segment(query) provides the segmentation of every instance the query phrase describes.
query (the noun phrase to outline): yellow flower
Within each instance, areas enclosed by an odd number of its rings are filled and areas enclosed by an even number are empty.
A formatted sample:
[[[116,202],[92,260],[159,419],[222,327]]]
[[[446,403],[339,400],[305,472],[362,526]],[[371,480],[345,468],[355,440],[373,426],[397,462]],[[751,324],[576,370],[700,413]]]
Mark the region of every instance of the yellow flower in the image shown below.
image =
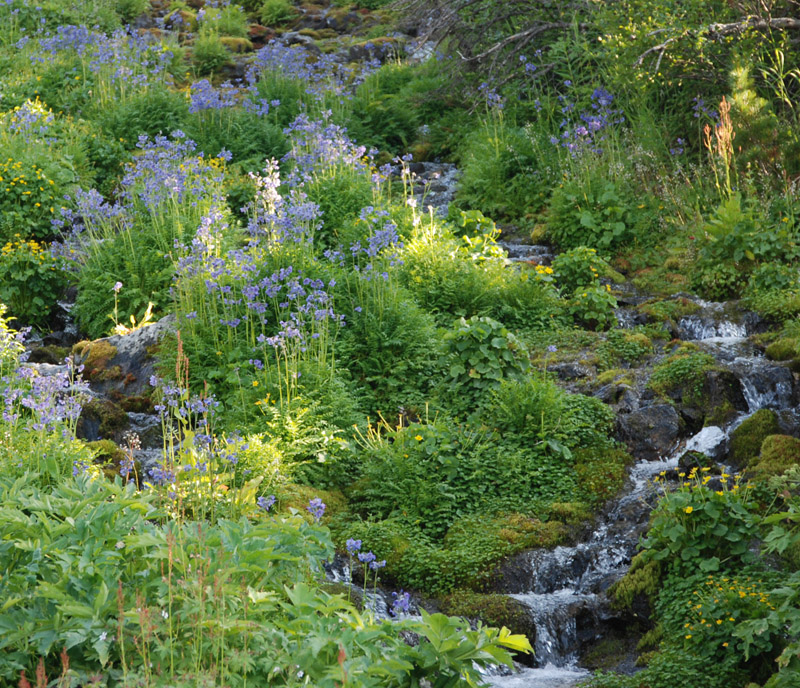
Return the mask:
[[[692,638],[692,635],[690,634],[688,634],[685,636],[685,640],[686,638],[687,640]]]
[[[727,648],[729,645],[729,644],[730,643],[726,642],[722,644],[722,648],[723,647]]]
[[[688,506],[684,508],[684,512],[687,514],[691,514],[693,512],[693,508],[692,506]]]
[[[253,387],[257,387],[259,383],[259,382],[255,380],[251,382]]]
[[[416,435],[414,439],[418,441],[422,441],[423,439],[424,438],[420,435]]]

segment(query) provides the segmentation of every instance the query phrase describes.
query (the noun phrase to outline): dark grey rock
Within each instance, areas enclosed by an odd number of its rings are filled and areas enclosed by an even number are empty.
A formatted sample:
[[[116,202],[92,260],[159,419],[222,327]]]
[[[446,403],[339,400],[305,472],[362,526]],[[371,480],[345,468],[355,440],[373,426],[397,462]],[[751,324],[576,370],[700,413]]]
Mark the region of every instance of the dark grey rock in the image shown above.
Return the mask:
[[[655,460],[668,454],[674,446],[681,431],[681,421],[678,413],[672,405],[664,403],[651,405],[628,414],[621,414],[617,420],[617,428],[619,437],[628,447],[632,455],[638,459]]]

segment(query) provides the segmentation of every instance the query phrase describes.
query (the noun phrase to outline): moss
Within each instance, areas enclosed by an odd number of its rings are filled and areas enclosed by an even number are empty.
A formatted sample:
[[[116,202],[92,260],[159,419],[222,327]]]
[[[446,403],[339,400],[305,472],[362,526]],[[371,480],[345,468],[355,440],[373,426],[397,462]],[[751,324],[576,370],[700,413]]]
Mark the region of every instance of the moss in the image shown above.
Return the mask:
[[[764,480],[773,476],[781,475],[794,465],[800,465],[800,440],[790,436],[775,434],[766,437],[761,445],[760,454],[757,458],[751,459],[749,471],[755,479]]]
[[[701,352],[694,351],[686,346],[680,346],[675,352],[659,365],[655,367],[648,381],[648,386],[652,391],[661,396],[680,394],[683,402],[701,404],[705,373],[715,366],[715,360],[711,355]]]
[[[699,310],[699,306],[695,303],[683,297],[666,300],[649,300],[639,306],[636,310],[652,319],[661,322],[671,322],[675,323],[683,317],[694,314]]]
[[[601,640],[596,643],[581,656],[581,665],[584,667],[593,671],[602,670],[608,671],[617,666],[622,658],[626,655],[630,648],[630,643],[623,638],[613,637],[609,637]]]
[[[766,356],[773,360],[782,361],[791,360],[798,356],[798,340],[787,338],[781,338],[768,345],[765,351]]]
[[[650,599],[654,598],[658,591],[661,577],[661,570],[659,562],[653,559],[647,560],[641,552],[633,558],[630,568],[623,578],[613,584],[609,589],[609,596],[612,601],[612,607],[616,609],[629,609],[633,606],[635,597],[643,595]]]
[[[312,518],[306,508],[311,500],[319,497],[326,505],[324,520],[335,516],[347,510],[347,500],[339,490],[323,490],[304,485],[292,484],[282,486],[279,496],[279,504],[282,509],[294,508],[310,519]]]
[[[592,515],[591,511],[586,504],[579,502],[567,502],[563,503],[557,502],[551,504],[549,510],[549,520],[559,522],[571,526],[577,526],[589,520]]]
[[[44,363],[56,365],[63,363],[69,352],[69,348],[61,347],[54,345],[49,345],[32,350],[27,361],[31,363]]]
[[[84,365],[84,377],[89,380],[109,379],[107,376],[109,373],[107,369],[109,362],[117,355],[117,347],[113,346],[106,340],[101,339],[92,342],[88,341],[82,341],[75,344],[72,350],[72,354],[76,359],[76,363]]]
[[[656,650],[663,637],[663,627],[660,623],[648,631],[642,636],[637,645],[637,650],[641,652],[649,650]]]
[[[779,430],[777,413],[768,409],[761,409],[742,422],[732,433],[730,445],[730,460],[734,466],[745,466],[755,457],[759,455],[762,443],[770,435],[778,434]]]
[[[738,411],[728,399],[724,399],[722,403],[714,407],[706,416],[704,423],[705,426],[723,426],[730,422],[738,415]]]
[[[83,436],[96,436],[102,439],[106,439],[128,426],[129,422],[128,416],[118,405],[107,399],[90,399],[83,407],[78,423],[78,433]]]
[[[626,467],[631,460],[630,455],[623,451],[612,449],[610,450],[584,450],[576,453],[576,461],[574,469],[581,494],[592,507],[596,507],[615,496],[622,488],[627,477]]]
[[[595,385],[599,387],[616,381],[623,382],[630,385],[629,378],[625,377],[626,372],[618,368],[613,368],[598,374],[595,380]]]
[[[115,477],[119,476],[122,463],[126,456],[125,452],[119,448],[117,444],[110,440],[105,439],[87,443],[87,447],[94,453],[94,463],[102,467],[102,471],[106,478],[113,481]],[[137,461],[134,471],[134,475],[141,475],[141,468]]]
[[[253,51],[253,44],[249,39],[241,37],[226,37],[221,37],[221,43],[234,53],[243,53]]]
[[[517,632],[530,626],[530,620],[524,606],[509,596],[501,594],[482,594],[464,590],[459,590],[440,599],[440,607],[442,612],[449,615],[465,617],[478,620],[492,627],[506,627]]]

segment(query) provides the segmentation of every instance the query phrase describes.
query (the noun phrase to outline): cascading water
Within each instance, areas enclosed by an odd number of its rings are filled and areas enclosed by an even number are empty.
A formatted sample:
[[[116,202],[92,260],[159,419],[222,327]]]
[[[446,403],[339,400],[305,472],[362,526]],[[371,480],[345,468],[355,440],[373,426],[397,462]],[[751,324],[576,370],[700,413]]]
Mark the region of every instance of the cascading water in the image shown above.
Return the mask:
[[[508,675],[489,676],[486,681],[499,688],[570,688],[588,677],[588,672],[578,666],[581,638],[591,635],[610,611],[604,593],[610,584],[624,574],[635,551],[657,497],[651,480],[658,474],[676,468],[680,455],[689,450],[703,452],[715,459],[724,459],[730,431],[749,415],[762,407],[779,411],[793,408],[795,394],[793,374],[785,367],[767,360],[745,339],[752,331],[752,322],[745,317],[737,323],[725,317],[723,305],[700,302],[702,312],[680,320],[679,333],[713,355],[721,366],[733,372],[741,386],[748,410],[724,428],[713,426],[703,428],[667,459],[655,461],[640,461],[631,469],[629,489],[601,519],[587,540],[573,547],[559,547],[551,551],[537,550],[525,554],[527,579],[504,591],[527,607],[537,631],[535,646],[537,666]],[[628,314],[622,308],[624,321]]]

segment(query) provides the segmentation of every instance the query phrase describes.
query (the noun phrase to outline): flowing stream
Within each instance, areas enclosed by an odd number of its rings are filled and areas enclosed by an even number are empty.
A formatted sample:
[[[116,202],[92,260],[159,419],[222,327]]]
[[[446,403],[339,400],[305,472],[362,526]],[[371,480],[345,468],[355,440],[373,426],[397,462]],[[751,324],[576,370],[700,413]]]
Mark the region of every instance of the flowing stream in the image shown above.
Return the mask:
[[[678,328],[680,338],[692,341],[715,358],[720,366],[734,373],[748,407],[725,427],[705,427],[663,458],[647,461],[640,460],[632,467],[626,491],[597,522],[594,531],[582,542],[574,546],[525,552],[524,578],[507,586],[506,593],[526,606],[536,630],[534,668],[518,667],[515,672],[498,672],[487,677],[488,683],[499,688],[569,688],[588,678],[590,673],[579,664],[582,643],[602,638],[604,625],[613,615],[604,591],[628,569],[657,497],[652,480],[657,474],[677,467],[679,458],[687,450],[701,451],[711,456],[724,457],[730,432],[749,415],[762,408],[785,411],[793,407],[794,377],[786,367],[765,359],[747,339],[757,325],[757,319],[747,314],[739,318],[730,318],[726,304],[710,303],[697,300],[698,312],[679,321]],[[530,247],[527,251],[517,244],[512,255],[513,260],[539,262],[550,255],[544,247]],[[618,319],[624,328],[636,323],[636,315],[631,309],[619,308]]]

